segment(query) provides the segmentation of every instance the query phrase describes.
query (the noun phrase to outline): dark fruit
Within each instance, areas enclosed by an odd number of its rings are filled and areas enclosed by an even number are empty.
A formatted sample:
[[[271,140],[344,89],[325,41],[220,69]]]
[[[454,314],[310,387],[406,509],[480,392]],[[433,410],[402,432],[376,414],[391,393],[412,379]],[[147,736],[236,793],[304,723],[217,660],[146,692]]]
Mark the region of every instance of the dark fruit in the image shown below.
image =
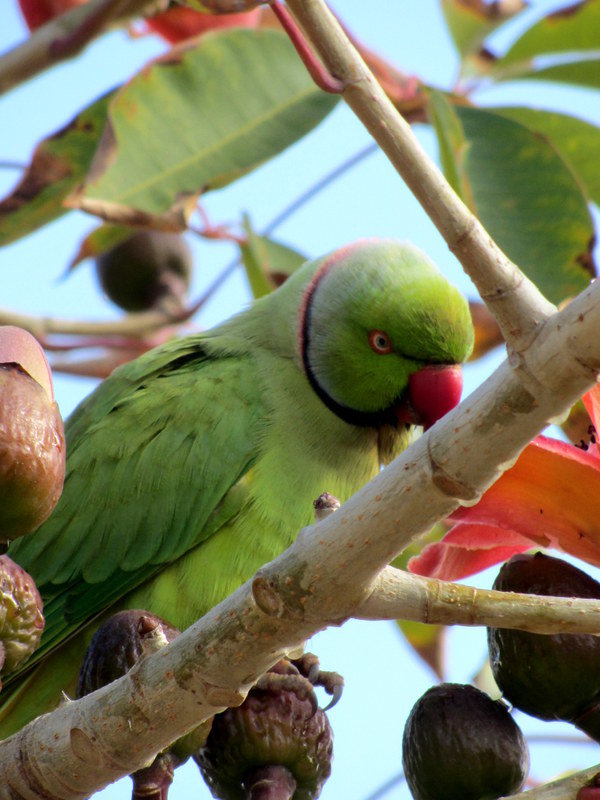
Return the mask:
[[[488,641],[490,661],[495,679],[507,700],[518,708],[536,717],[547,720],[558,719],[571,722],[600,742],[600,638],[589,634],[562,634],[544,635],[506,629],[488,628]],[[600,584],[581,570],[560,559],[537,553],[513,556],[501,569],[494,583],[494,589],[543,595],[600,599]]]
[[[184,238],[179,234],[148,230],[141,230],[96,258],[96,269],[100,284],[106,295],[117,305],[128,312],[137,312],[160,306],[171,312],[181,311],[190,284],[192,268],[192,254]]]
[[[141,657],[156,651],[179,635],[179,630],[159,617],[143,610],[125,610],[115,614],[99,627],[94,635],[86,652],[79,676],[76,696],[80,698],[125,675]]]
[[[41,597],[30,575],[7,556],[0,557],[0,673],[7,674],[25,662],[38,647],[44,626],[43,606]]]
[[[53,399],[50,371],[42,349],[33,336],[21,329],[8,326],[0,328],[0,542],[10,540],[26,534],[40,526],[54,509],[62,491],[65,469],[65,446],[63,424],[56,404]]]
[[[76,695],[80,698],[125,675],[141,657],[149,655],[167,644],[179,635],[179,630],[161,618],[143,610],[124,610],[110,617],[95,633],[86,652],[80,672]],[[131,775],[133,786],[132,799],[143,798],[147,800],[166,800],[175,769],[186,761],[193,752],[206,741],[211,722],[209,719],[157,755],[152,764],[137,771]]]
[[[228,709],[214,718],[211,732],[204,747],[194,756],[213,795],[224,800],[311,800],[319,795],[323,784],[330,774],[332,754],[332,733],[325,713],[316,706],[309,683],[289,661],[283,660],[260,680],[240,707]]]
[[[403,735],[403,763],[406,781],[415,800],[488,800],[517,792],[523,786],[529,767],[529,756],[524,736],[504,705],[472,686],[446,683],[431,688],[417,701],[408,718]]]

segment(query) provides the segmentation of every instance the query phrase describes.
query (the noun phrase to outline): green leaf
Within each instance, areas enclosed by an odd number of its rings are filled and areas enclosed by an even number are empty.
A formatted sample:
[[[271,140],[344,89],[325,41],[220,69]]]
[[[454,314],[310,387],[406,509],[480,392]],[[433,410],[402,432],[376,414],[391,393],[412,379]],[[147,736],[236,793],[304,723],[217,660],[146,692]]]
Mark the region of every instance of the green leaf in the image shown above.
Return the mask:
[[[527,60],[540,55],[551,53],[581,52],[587,50],[600,50],[600,0],[584,0],[547,16],[535,24],[520,37],[497,63],[499,66]]]
[[[467,197],[469,189],[468,181],[463,176],[461,170],[462,159],[467,144],[462,126],[453,106],[446,98],[444,94],[436,90],[428,89],[428,100],[429,116],[438,137],[439,152],[440,162],[446,178],[456,193],[464,199]]]
[[[513,80],[534,80],[566,83],[595,88],[600,88],[600,58],[577,60],[538,68],[526,69],[505,77]],[[502,80],[502,76],[498,77],[491,73],[495,80]]]
[[[307,260],[307,257],[290,248],[267,237],[260,236],[254,232],[247,217],[243,220],[246,233],[246,243],[240,246],[240,250],[242,259],[253,296],[258,298],[271,292],[280,285]]]
[[[460,0],[442,0],[441,6],[448,29],[462,58],[466,57],[480,49],[485,39],[501,25],[525,8],[525,3],[519,8],[515,8],[509,13],[499,14],[494,11],[494,4],[487,5],[483,3],[479,6]]]
[[[547,139],[517,122],[492,112],[470,107],[452,107],[439,92],[430,106],[431,117],[443,148],[454,155],[453,171],[460,177],[461,196],[503,250],[530,278],[551,301],[558,302],[577,293],[587,286],[594,271],[591,253],[594,231],[593,223],[582,188],[567,164]],[[439,113],[445,102],[445,116],[453,114],[464,132],[458,148],[446,133]]]
[[[136,231],[130,227],[107,224],[103,224],[95,229],[83,239],[77,253],[68,266],[67,272],[71,272],[79,263],[88,258],[94,258],[109,249],[115,246],[132,235]]]
[[[31,162],[15,189],[0,202],[0,245],[7,244],[50,222],[69,210],[63,206],[63,201],[85,177],[104,128],[110,95],[106,95],[76,116],[67,126],[43,141],[36,147]]]
[[[521,107],[503,107],[490,109],[495,113],[509,118],[546,137],[569,166],[580,182],[589,200],[600,205],[600,128],[578,118],[554,112]]]
[[[205,35],[192,47],[166,56],[151,64],[117,93],[109,108],[109,124],[85,190],[84,196],[157,214],[165,213],[183,196],[191,196],[229,183],[283,150],[317,125],[333,107],[337,99],[320,91],[313,83],[285,34],[278,31],[233,29]]]

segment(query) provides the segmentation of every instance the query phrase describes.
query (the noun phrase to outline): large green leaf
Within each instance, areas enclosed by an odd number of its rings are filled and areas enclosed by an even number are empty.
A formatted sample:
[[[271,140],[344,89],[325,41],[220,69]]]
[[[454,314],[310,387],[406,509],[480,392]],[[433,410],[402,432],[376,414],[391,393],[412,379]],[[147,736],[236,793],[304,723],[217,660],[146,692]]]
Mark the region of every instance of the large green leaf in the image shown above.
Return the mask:
[[[505,252],[535,283],[550,300],[557,302],[580,291],[589,283],[592,266],[591,248],[594,235],[593,222],[581,186],[567,164],[548,140],[516,121],[492,112],[470,107],[452,107],[442,93],[432,92],[430,114],[443,150],[454,155],[453,173],[460,177],[461,196]],[[454,115],[454,133],[452,141],[447,136],[444,121],[450,115]],[[462,139],[456,133],[457,123],[462,131]]]
[[[36,147],[31,162],[14,190],[0,202],[0,245],[5,245],[55,219],[67,210],[62,206],[63,201],[84,178],[90,165],[105,124],[110,95],[106,95],[76,116],[67,126],[43,141]]]
[[[117,93],[109,108],[109,124],[85,190],[86,197],[160,214],[172,208],[178,198],[225,185],[286,148],[318,124],[334,105],[337,99],[316,88],[286,36],[279,31],[238,29],[206,35],[190,49],[178,50],[151,64]]]
[[[551,53],[579,52],[587,50],[600,50],[600,0],[584,0],[547,16],[528,29],[511,47],[498,63],[499,66],[510,64],[521,61],[526,61],[538,56]]]
[[[498,27],[525,8],[525,4],[511,9],[510,13],[503,13],[497,10],[497,4],[487,4],[483,2],[479,5],[463,0],[442,0],[441,6],[448,29],[462,58],[466,57],[480,48],[486,38]]]
[[[600,128],[582,120],[565,114],[522,107],[504,107],[491,109],[496,113],[517,121],[531,130],[546,136],[579,180],[590,200],[600,205]]]

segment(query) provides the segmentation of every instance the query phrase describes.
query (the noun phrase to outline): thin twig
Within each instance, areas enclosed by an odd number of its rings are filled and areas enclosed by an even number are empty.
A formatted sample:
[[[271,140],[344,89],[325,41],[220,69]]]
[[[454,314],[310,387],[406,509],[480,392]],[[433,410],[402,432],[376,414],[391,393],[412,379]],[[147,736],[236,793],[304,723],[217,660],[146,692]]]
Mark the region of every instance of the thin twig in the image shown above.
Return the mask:
[[[63,60],[77,54],[92,40],[113,24],[124,24],[130,19],[142,15],[146,11],[156,6],[157,0],[90,0],[86,4],[75,7],[53,19],[35,31],[23,42],[7,52],[0,57],[0,93],[6,92]]]

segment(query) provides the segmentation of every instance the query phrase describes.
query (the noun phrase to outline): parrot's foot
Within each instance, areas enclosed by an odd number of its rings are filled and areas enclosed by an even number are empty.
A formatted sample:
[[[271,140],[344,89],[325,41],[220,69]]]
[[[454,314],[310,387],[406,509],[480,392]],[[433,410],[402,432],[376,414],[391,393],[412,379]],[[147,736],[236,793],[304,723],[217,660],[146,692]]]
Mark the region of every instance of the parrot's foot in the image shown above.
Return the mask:
[[[342,694],[344,683],[342,676],[335,672],[321,671],[318,657],[311,653],[305,653],[300,658],[291,660],[283,659],[274,666],[271,671],[262,677],[257,684],[258,688],[269,688],[277,685],[292,691],[311,702],[315,714],[318,707],[318,701],[313,687],[320,686],[333,698],[325,710],[334,706],[339,700]]]

